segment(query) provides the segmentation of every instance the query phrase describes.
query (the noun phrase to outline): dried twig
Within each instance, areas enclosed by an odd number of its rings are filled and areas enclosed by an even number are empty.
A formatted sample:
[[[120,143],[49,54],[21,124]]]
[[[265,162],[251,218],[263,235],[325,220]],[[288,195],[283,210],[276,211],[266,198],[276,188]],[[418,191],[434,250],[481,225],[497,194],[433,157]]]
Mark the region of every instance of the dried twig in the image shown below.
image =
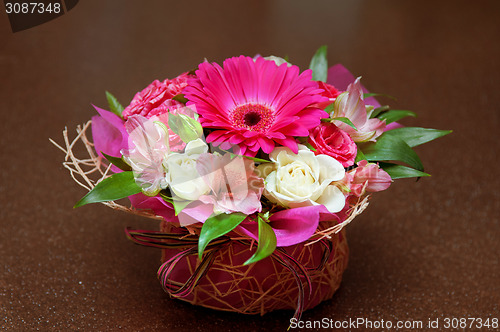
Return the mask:
[[[91,124],[91,121],[82,125],[78,125],[76,129],[77,135],[74,139],[70,141],[67,128],[64,129],[63,133],[64,147],[53,140],[49,139],[52,144],[65,153],[63,165],[69,172],[74,181],[84,188],[89,191],[98,183],[111,175],[109,172],[111,165],[107,165],[102,161],[102,157],[98,156],[95,152],[93,143],[87,138],[87,131]],[[101,203],[113,209],[157,220],[163,220],[163,218],[147,210],[138,210],[130,206],[125,206],[112,201]],[[88,155],[84,158],[75,157],[74,151],[75,147],[79,142],[83,144]]]

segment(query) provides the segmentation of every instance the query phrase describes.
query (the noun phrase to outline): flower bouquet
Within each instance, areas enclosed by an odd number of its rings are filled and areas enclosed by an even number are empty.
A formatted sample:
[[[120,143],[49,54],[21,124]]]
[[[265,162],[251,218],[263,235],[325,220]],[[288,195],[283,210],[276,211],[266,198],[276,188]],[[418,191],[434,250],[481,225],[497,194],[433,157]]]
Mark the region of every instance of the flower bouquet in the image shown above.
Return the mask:
[[[65,147],[55,144],[67,154],[64,163],[74,180],[89,191],[74,207],[100,202],[112,208],[159,220],[159,230],[126,230],[127,236],[135,243],[162,249],[162,259],[158,277],[163,288],[173,297],[210,308],[253,314],[279,309],[295,309],[295,317],[332,296],[339,286],[348,258],[348,248],[343,228],[367,207],[370,193],[387,189],[394,179],[428,176],[412,148],[449,133],[449,131],[401,126],[397,121],[415,113],[383,106],[341,64],[328,69],[325,45],[314,54],[310,68],[302,72],[298,67],[279,57],[243,56],[226,59],[222,66],[206,61],[198,65],[197,69],[163,81],[156,80],[136,95],[126,108],[107,92],[109,111],[95,107],[99,114],[77,129],[78,136],[71,142],[64,130]],[[87,157],[81,159],[75,155],[77,141],[83,143]],[[92,141],[87,137],[89,126],[92,132]],[[127,197],[130,204],[119,201]]]

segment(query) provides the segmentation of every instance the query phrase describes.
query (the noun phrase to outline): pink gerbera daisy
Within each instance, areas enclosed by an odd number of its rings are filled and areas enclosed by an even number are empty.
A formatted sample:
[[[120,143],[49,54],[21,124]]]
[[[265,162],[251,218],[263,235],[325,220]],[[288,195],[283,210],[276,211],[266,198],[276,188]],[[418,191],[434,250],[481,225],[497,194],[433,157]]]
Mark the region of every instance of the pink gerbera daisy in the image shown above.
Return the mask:
[[[313,106],[327,99],[321,95],[325,90],[318,88],[318,83],[312,80],[311,70],[307,70],[300,74],[297,66],[288,67],[286,63],[278,66],[272,61],[259,57],[255,59],[249,57],[241,56],[224,60],[223,67],[215,63],[211,64],[207,62],[200,64],[194,79],[190,79],[187,86],[183,92],[190,103],[195,105],[203,127],[216,129],[207,136],[207,141],[226,149],[233,145],[239,145],[241,154],[255,155],[260,148],[266,153],[270,153],[274,148],[276,143],[288,147],[297,154],[298,148],[294,136],[309,136],[309,130],[320,124],[320,119],[329,116],[326,112]]]

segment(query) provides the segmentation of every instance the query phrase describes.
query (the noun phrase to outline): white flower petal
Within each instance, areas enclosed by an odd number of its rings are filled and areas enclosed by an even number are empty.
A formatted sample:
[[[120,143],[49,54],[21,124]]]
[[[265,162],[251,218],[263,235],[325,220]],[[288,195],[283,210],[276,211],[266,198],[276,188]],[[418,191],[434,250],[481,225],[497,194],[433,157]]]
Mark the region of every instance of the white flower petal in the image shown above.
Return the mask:
[[[193,155],[197,155],[208,152],[208,145],[200,138],[198,138],[187,143],[187,144],[185,148],[185,153],[190,156]]]
[[[170,188],[175,195],[183,200],[189,200],[193,201],[198,199],[202,195],[206,194],[209,189],[208,187],[201,178],[196,179],[192,179],[185,177],[181,178],[176,178],[175,184],[170,184]]]
[[[278,167],[287,165],[288,164],[292,163],[297,160],[297,155],[295,155],[292,153],[288,153],[287,149],[281,149],[281,150],[276,156],[276,162],[278,166]]]
[[[329,182],[342,180],[345,175],[345,170],[341,163],[332,157],[327,155],[317,155],[317,160],[319,164],[320,173],[319,180],[320,182],[329,181]]]
[[[341,211],[345,205],[345,197],[338,187],[331,185],[326,188],[321,196],[315,201],[318,203],[323,205],[327,208],[329,212],[334,213]]]

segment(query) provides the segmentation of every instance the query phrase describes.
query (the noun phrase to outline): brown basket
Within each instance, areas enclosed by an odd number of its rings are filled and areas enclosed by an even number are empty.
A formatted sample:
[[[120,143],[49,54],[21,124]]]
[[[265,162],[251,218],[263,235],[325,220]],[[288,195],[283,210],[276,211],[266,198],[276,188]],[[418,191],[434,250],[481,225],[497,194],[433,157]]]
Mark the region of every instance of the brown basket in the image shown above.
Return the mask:
[[[310,289],[301,270],[291,260],[288,268],[276,258],[272,256],[256,263],[246,266],[242,264],[252,255],[256,248],[250,249],[248,244],[237,241],[230,241],[216,252],[214,259],[209,269],[204,276],[187,296],[171,296],[193,304],[219,310],[237,312],[247,314],[264,314],[271,311],[281,309],[297,309],[302,293],[304,303],[302,310],[306,310],[314,307],[323,301],[331,298],[340,285],[343,273],[347,266],[348,260],[348,247],[344,229],[330,239],[316,242],[310,245],[300,244],[283,248],[288,255],[302,265],[310,281]],[[169,277],[169,282],[179,286],[185,284],[190,276],[194,275],[196,270],[200,263],[196,252],[180,260]],[[164,249],[161,262],[166,262],[180,251],[173,249]],[[171,223],[161,222],[161,232],[171,233]],[[300,279],[296,280],[296,273]]]

